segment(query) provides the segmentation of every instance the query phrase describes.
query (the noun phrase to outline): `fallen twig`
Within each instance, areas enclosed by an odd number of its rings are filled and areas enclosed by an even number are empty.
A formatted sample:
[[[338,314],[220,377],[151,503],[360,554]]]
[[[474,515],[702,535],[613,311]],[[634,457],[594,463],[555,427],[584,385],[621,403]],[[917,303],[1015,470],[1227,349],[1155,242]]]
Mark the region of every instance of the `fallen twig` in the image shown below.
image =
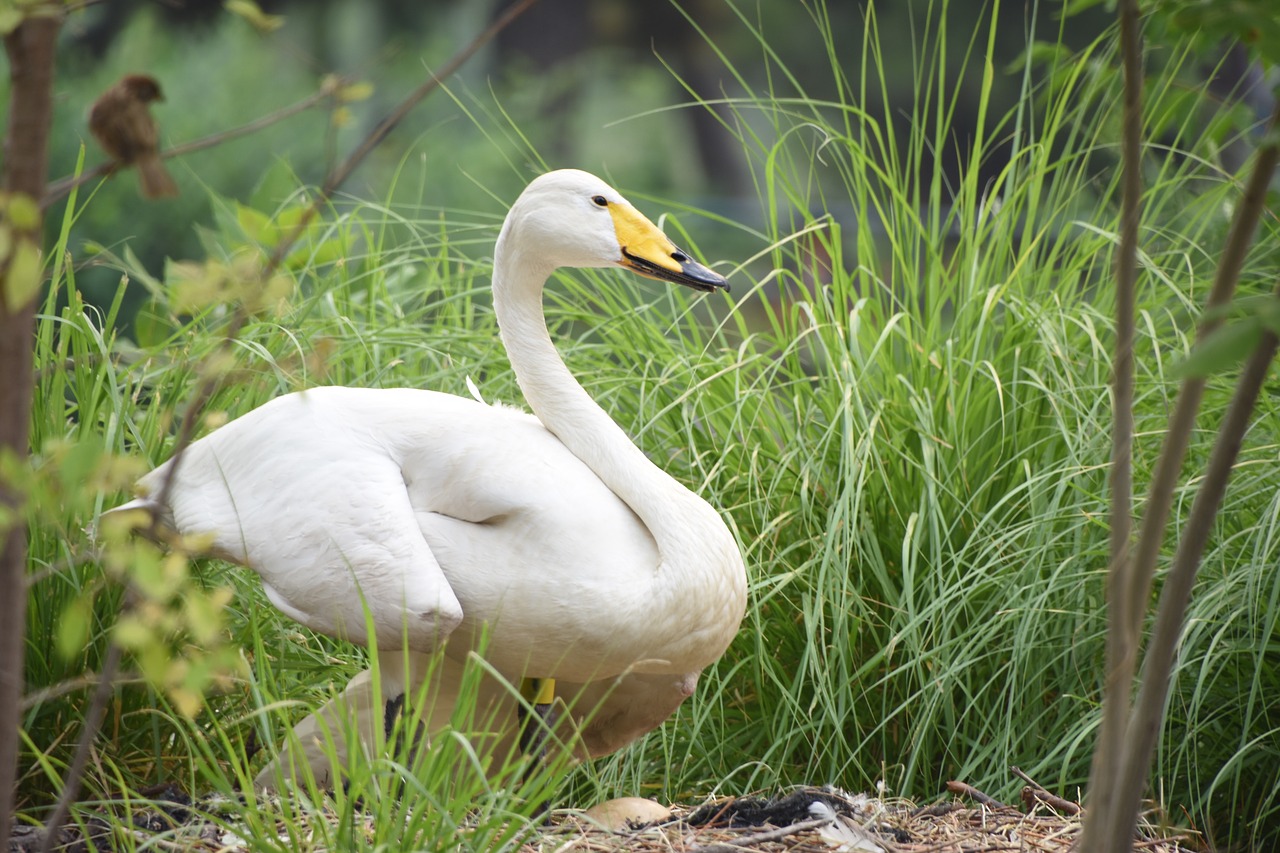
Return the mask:
[[[1010,766],[1010,771],[1028,784],[1021,792],[1021,798],[1025,811],[1030,812],[1038,802],[1049,806],[1062,814],[1075,815],[1081,813],[1082,809],[1080,804],[1057,795],[1050,792],[1017,766]]]
[[[1081,806],[1077,803],[1071,801],[1051,793],[1037,786],[1027,785],[1021,790],[1021,798],[1025,811],[1029,812],[1038,804],[1044,804],[1062,814],[1075,815],[1081,813]]]
[[[756,845],[783,838],[803,832],[820,828],[832,822],[827,818],[819,818],[811,820],[800,822],[784,827],[750,834],[735,840],[732,844],[718,843],[690,848],[686,853],[731,853],[744,847]]]
[[[920,807],[911,812],[911,817],[923,817],[927,816],[938,817],[946,815],[962,807],[961,805],[952,801],[944,801]]]
[[[964,782],[952,780],[946,783],[947,790],[955,794],[967,797],[980,804],[992,809],[1002,809],[1009,808],[1009,806],[995,799]]]
[[[1024,771],[1016,765],[1010,765],[1009,771],[1025,782],[1028,785],[1038,790],[1047,791],[1045,787],[1041,785]]]

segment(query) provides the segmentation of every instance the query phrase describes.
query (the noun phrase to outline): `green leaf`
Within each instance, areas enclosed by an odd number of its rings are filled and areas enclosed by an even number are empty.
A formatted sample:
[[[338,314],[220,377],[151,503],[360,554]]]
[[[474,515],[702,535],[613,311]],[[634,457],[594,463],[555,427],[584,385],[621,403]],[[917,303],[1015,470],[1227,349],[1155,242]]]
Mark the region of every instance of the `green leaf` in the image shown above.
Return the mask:
[[[362,81],[341,87],[337,93],[337,97],[341,102],[348,103],[365,100],[372,96],[374,92],[374,87],[371,83]]]
[[[40,213],[39,206],[31,196],[23,193],[12,193],[6,197],[6,217],[16,229],[24,231],[36,231],[40,225]]]
[[[63,610],[56,627],[55,640],[57,652],[63,660],[71,660],[77,657],[88,643],[93,619],[93,603],[94,595],[92,591],[86,591],[69,602]]]
[[[22,22],[24,14],[9,2],[4,2],[0,4],[0,35],[8,35],[14,31]]]
[[[1262,327],[1276,335],[1280,336],[1280,300],[1274,296],[1258,297],[1258,301],[1254,306],[1250,316],[1255,317]]]
[[[30,303],[38,293],[41,281],[42,263],[39,250],[30,239],[18,239],[7,269],[3,274],[3,280],[0,285],[3,290],[4,304],[9,313],[15,313]]]
[[[165,556],[161,561],[143,563],[137,567],[133,573],[133,580],[139,590],[152,599],[158,601],[167,601],[181,589],[188,579],[188,565],[185,557],[179,553],[173,553]]]
[[[154,631],[141,619],[135,614],[129,614],[118,620],[113,629],[114,640],[125,649],[134,650],[146,649],[157,645],[154,641]]]
[[[1262,335],[1262,324],[1257,318],[1248,318],[1221,326],[1196,345],[1187,357],[1173,367],[1170,374],[1175,378],[1202,377],[1221,373],[1243,361],[1257,345]]]
[[[1069,0],[1062,12],[1062,17],[1067,18],[1079,14],[1105,2],[1111,7],[1115,0]]]
[[[68,443],[62,447],[57,459],[57,473],[64,493],[71,494],[88,482],[99,465],[102,454],[101,446],[97,442],[90,440],[81,440]]]
[[[151,298],[139,308],[134,320],[134,337],[140,347],[146,349],[162,347],[172,334],[173,328],[157,300]]]
[[[1070,47],[1059,43],[1036,41],[1005,66],[1004,70],[1005,74],[1015,74],[1020,72],[1029,65],[1033,68],[1055,68],[1068,62],[1073,58],[1074,54]]]
[[[214,644],[223,627],[223,615],[231,601],[233,594],[229,588],[221,587],[206,593],[202,591],[191,591],[183,597],[183,609],[186,625],[194,640],[204,648]]]
[[[238,224],[250,240],[269,247],[275,246],[281,238],[281,230],[266,214],[244,205],[237,205],[236,215]]]
[[[285,20],[284,16],[267,14],[252,0],[227,0],[223,7],[229,12],[243,18],[261,33],[270,33],[281,27]]]

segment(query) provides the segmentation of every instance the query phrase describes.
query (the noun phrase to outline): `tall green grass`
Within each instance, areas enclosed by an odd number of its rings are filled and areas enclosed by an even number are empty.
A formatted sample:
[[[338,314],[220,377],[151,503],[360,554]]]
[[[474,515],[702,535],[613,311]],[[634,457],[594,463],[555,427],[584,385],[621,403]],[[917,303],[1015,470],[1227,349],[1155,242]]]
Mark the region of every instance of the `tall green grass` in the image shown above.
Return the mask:
[[[743,224],[672,201],[642,201],[688,249],[732,273],[733,297],[702,300],[614,273],[558,275],[547,290],[548,320],[571,369],[652,458],[721,508],[738,536],[751,573],[750,609],[737,641],[671,723],[616,756],[576,770],[559,786],[559,801],[574,804],[625,792],[689,800],[805,782],[864,789],[876,785],[924,801],[958,777],[1007,800],[1017,795],[1010,763],[1071,796],[1086,782],[1102,682],[1110,350],[1109,262],[1114,240],[1117,94],[1108,39],[1024,72],[1012,107],[995,102],[989,21],[957,33],[942,5],[923,22],[913,52],[910,111],[899,120],[886,119],[891,81],[873,11],[853,44],[818,9],[807,22],[831,59],[830,95],[811,97],[780,63],[745,11],[740,25],[756,35],[769,86],[720,55],[742,92],[726,101],[758,191],[758,219]],[[298,290],[283,310],[251,320],[236,346],[236,366],[208,410],[233,417],[283,392],[322,383],[429,387],[466,395],[469,377],[489,400],[519,403],[484,290],[501,206],[404,213],[354,200],[333,214],[330,232],[342,258],[301,256],[292,268]],[[1280,528],[1275,395],[1268,395],[1245,448],[1189,616],[1152,790],[1175,821],[1189,822],[1226,842],[1268,843],[1280,827],[1280,658]],[[252,772],[245,739],[271,740],[367,664],[364,652],[289,624],[266,603],[250,575],[212,562],[197,567],[202,582],[234,586],[225,637],[244,650],[250,673],[189,722],[151,688],[124,686],[110,710],[89,787],[104,798],[168,775],[198,790],[230,790]],[[174,312],[171,287],[121,260],[133,287],[151,287],[144,346],[120,338],[121,317],[78,302],[69,265],[40,323],[34,446],[55,464],[59,447],[86,445],[156,463],[168,457],[178,417],[220,332],[220,308],[190,318]],[[1173,382],[1237,187],[1213,159],[1225,126],[1186,105],[1189,58],[1172,52],[1147,92],[1151,130],[1140,324],[1137,477],[1143,483],[1156,453]],[[33,689],[95,671],[120,596],[96,568],[84,530],[119,493],[69,489],[50,495],[33,534],[28,670]],[[341,792],[330,806],[343,815],[346,846],[449,838],[468,825],[478,848],[513,842],[519,797],[423,785],[413,790],[437,816],[395,838],[351,832],[361,802]],[[25,807],[36,808],[65,763],[85,702],[76,692],[35,705],[26,717]],[[957,180],[945,178],[934,157],[952,145],[952,106],[959,86],[978,87],[984,115]],[[58,622],[87,587],[102,587],[85,651],[66,659],[58,653]],[[1187,472],[1192,483],[1228,394],[1225,379],[1209,390]],[[1278,269],[1274,223],[1247,271],[1253,287],[1269,286]],[[251,803],[244,819],[262,846],[277,846],[271,805]],[[207,244],[229,257],[245,241],[229,208]],[[376,808],[395,810],[393,773],[374,778]],[[294,829],[322,802],[318,791],[283,811]],[[990,182],[977,176],[998,147],[1008,159]],[[979,70],[961,80],[948,71],[957,55]]]

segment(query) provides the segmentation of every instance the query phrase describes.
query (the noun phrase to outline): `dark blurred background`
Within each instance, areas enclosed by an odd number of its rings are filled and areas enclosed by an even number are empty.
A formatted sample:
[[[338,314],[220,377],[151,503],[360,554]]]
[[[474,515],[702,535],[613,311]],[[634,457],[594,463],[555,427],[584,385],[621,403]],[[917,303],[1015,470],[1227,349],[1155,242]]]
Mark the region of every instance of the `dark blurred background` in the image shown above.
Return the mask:
[[[690,103],[742,97],[747,91],[834,99],[840,74],[856,88],[860,83],[868,5],[873,8],[887,84],[864,109],[895,122],[907,122],[917,74],[937,25],[938,3],[916,0],[871,3],[829,0],[821,11],[800,0],[731,3],[716,0],[541,0],[412,114],[343,189],[355,197],[385,201],[409,218],[433,216],[436,208],[478,210],[495,216],[541,166],[577,166],[609,176],[627,192],[675,197],[745,222],[761,218],[756,182],[740,143],[724,128],[744,121],[742,112]],[[127,248],[151,274],[161,274],[165,258],[202,257],[201,230],[215,227],[221,199],[234,199],[270,214],[303,184],[315,184],[393,105],[483,29],[508,4],[503,0],[262,0],[262,9],[285,17],[281,29],[264,35],[224,9],[221,0],[105,0],[73,15],[60,54],[51,178],[72,173],[83,142],[89,168],[104,158],[87,134],[85,115],[95,96],[125,73],[146,72],[159,79],[167,99],[154,107],[164,147],[216,133],[271,113],[310,94],[328,73],[349,74],[375,85],[371,99],[351,105],[351,121],[336,129],[327,110],[314,109],[255,134],[169,162],[183,193],[178,199],[144,203],[132,173],[81,188],[98,194],[75,221],[71,248],[77,257],[88,240],[119,256]],[[940,170],[954,184],[975,127],[990,5],[965,2],[946,10],[952,42],[942,61],[955,82],[949,145],[928,153],[921,171]],[[994,115],[1013,105],[1023,81],[1015,63],[1033,37],[1085,46],[1107,26],[1106,10],[1061,22],[1057,3],[1002,3],[991,61],[996,77]],[[114,292],[121,273],[98,260],[78,268],[75,284],[95,302]],[[829,17],[839,54],[827,55],[814,15]],[[1004,166],[998,146],[981,166],[991,176]],[[56,231],[64,209],[56,204],[48,221]]]

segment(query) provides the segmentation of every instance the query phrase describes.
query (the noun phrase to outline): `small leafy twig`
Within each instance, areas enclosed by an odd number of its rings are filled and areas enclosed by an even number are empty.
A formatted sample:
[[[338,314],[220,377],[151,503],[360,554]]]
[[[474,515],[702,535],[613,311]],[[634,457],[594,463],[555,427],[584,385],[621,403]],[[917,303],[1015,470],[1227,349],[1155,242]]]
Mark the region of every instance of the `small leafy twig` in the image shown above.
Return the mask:
[[[450,75],[481,47],[537,0],[524,0],[511,7],[468,45],[458,52],[441,70],[408,97],[366,137],[362,144],[335,169],[293,230],[283,238],[258,276],[258,281],[266,281],[277,269],[310,222],[342,183],[408,112],[442,84],[443,79]],[[71,803],[77,794],[88,756],[101,724],[102,715],[121,659],[121,647],[109,640],[107,654],[75,754],[64,778],[63,789],[57,805],[46,826],[45,853],[67,818]],[[220,385],[223,374],[211,372],[202,378],[183,416],[167,475],[154,499],[161,506],[167,498],[185,450],[190,444],[196,423],[205,405]],[[229,352],[251,313],[242,300],[229,320],[224,337],[214,358]],[[161,516],[154,512],[146,535],[155,538],[160,534]]]
[[[300,217],[293,230],[283,237],[260,274],[260,280],[265,280],[277,270],[293,246],[334,193],[367,156],[413,108],[434,91],[469,58],[538,0],[522,0],[510,7],[485,30],[451,58],[438,72],[405,99],[367,135],[365,139],[328,177],[320,191]],[[155,499],[156,504],[164,505],[199,415],[219,384],[219,376],[209,375],[202,380],[184,414],[167,474]],[[229,321],[219,354],[229,351],[236,337],[249,317],[249,312],[242,301]],[[160,520],[157,515],[152,521],[152,535],[158,531]]]

